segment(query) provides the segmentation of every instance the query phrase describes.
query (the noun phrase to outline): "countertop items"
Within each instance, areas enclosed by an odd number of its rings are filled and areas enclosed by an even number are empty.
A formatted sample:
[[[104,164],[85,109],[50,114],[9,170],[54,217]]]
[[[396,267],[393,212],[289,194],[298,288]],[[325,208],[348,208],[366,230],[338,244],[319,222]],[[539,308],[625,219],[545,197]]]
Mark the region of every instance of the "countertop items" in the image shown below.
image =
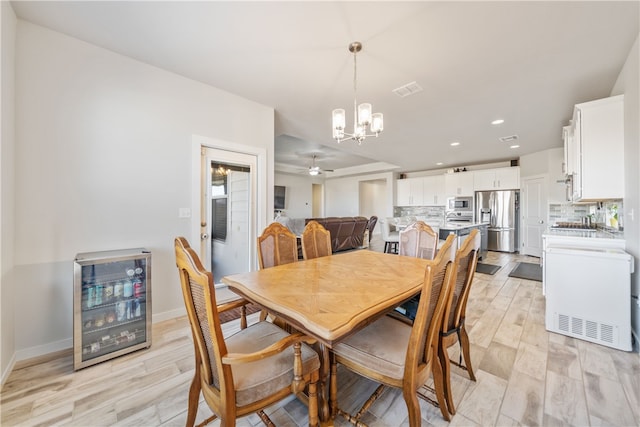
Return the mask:
[[[550,227],[543,233],[543,237],[547,236],[552,238],[557,237],[585,239],[596,239],[601,240],[624,241],[624,234],[611,232],[601,229],[586,230],[576,229],[561,229]]]
[[[439,228],[449,230],[455,230],[470,229],[477,228],[481,226],[487,226],[490,224],[487,222],[446,222]]]

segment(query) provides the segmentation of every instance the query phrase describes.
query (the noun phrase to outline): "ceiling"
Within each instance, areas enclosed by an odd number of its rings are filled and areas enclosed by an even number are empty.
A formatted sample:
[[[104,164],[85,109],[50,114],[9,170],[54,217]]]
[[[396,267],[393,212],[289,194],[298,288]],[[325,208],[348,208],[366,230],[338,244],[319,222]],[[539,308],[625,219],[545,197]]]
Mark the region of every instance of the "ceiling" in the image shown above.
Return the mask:
[[[337,170],[370,163],[406,172],[502,161],[561,145],[561,128],[571,119],[573,104],[609,96],[626,58],[639,32],[639,1],[434,2],[430,1],[392,2],[330,1],[270,2],[72,1],[12,2],[17,17],[275,108],[276,169],[305,170],[315,153],[320,167]],[[371,102],[374,112],[384,113],[385,129],[378,138],[369,138],[360,146],[348,141],[337,144],[331,135],[331,112],[335,107],[347,109],[347,127],[352,127],[353,89],[353,57],[347,46],[353,41],[363,42],[363,50],[358,55],[358,102]],[[415,81],[425,90],[403,99],[391,90]],[[517,134],[519,149],[497,138]],[[502,125],[490,125],[497,117],[506,120]]]

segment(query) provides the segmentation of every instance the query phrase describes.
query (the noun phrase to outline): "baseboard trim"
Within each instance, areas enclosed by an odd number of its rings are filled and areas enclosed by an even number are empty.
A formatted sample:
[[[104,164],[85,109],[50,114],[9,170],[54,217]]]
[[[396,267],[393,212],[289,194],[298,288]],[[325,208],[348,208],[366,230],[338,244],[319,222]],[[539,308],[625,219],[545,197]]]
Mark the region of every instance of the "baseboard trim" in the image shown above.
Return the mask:
[[[14,353],[11,358],[5,370],[2,374],[2,376],[0,380],[0,387],[3,386],[11,373],[12,372],[16,362],[16,354]]]
[[[16,351],[16,361],[21,361],[25,360],[68,349],[73,348],[73,339],[71,338],[61,340],[41,345],[35,346],[20,350]]]
[[[58,341],[22,349],[15,352],[6,370],[2,374],[2,385],[13,369],[17,362],[21,362],[26,360],[35,358],[66,350],[73,350],[73,338],[69,338]],[[186,316],[186,308],[180,308],[152,315],[152,323],[156,323],[184,316]]]
[[[152,315],[152,323],[156,323],[164,321],[169,320],[187,315],[185,306],[177,309],[171,310],[156,314]]]

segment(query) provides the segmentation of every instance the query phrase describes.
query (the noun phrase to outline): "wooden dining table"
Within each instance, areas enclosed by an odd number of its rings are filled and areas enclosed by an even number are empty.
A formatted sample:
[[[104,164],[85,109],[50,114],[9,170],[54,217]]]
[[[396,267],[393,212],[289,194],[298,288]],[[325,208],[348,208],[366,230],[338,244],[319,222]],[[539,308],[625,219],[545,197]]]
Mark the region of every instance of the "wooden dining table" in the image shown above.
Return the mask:
[[[323,349],[322,366],[322,380],[320,384],[320,418],[326,421],[329,417],[328,400],[326,394],[329,371],[328,350],[346,337],[358,331],[420,292],[423,284],[427,260],[364,250],[357,250],[324,257],[292,263],[250,272],[223,277],[222,281],[232,290],[250,301],[263,307],[269,312],[281,318],[296,329],[317,339]]]

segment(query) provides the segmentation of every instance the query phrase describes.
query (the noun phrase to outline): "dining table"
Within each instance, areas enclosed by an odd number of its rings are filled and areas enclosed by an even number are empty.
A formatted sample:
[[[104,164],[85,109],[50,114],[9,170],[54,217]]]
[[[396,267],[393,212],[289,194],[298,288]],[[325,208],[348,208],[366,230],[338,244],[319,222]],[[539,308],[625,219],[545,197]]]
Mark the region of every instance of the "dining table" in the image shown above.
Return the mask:
[[[324,422],[330,418],[327,394],[327,381],[329,374],[329,350],[336,344],[389,312],[421,291],[428,261],[423,259],[376,252],[365,249],[361,249],[254,271],[226,276],[221,279],[229,288],[251,302],[261,306],[270,313],[280,318],[297,330],[317,339],[321,349],[320,417]]]

